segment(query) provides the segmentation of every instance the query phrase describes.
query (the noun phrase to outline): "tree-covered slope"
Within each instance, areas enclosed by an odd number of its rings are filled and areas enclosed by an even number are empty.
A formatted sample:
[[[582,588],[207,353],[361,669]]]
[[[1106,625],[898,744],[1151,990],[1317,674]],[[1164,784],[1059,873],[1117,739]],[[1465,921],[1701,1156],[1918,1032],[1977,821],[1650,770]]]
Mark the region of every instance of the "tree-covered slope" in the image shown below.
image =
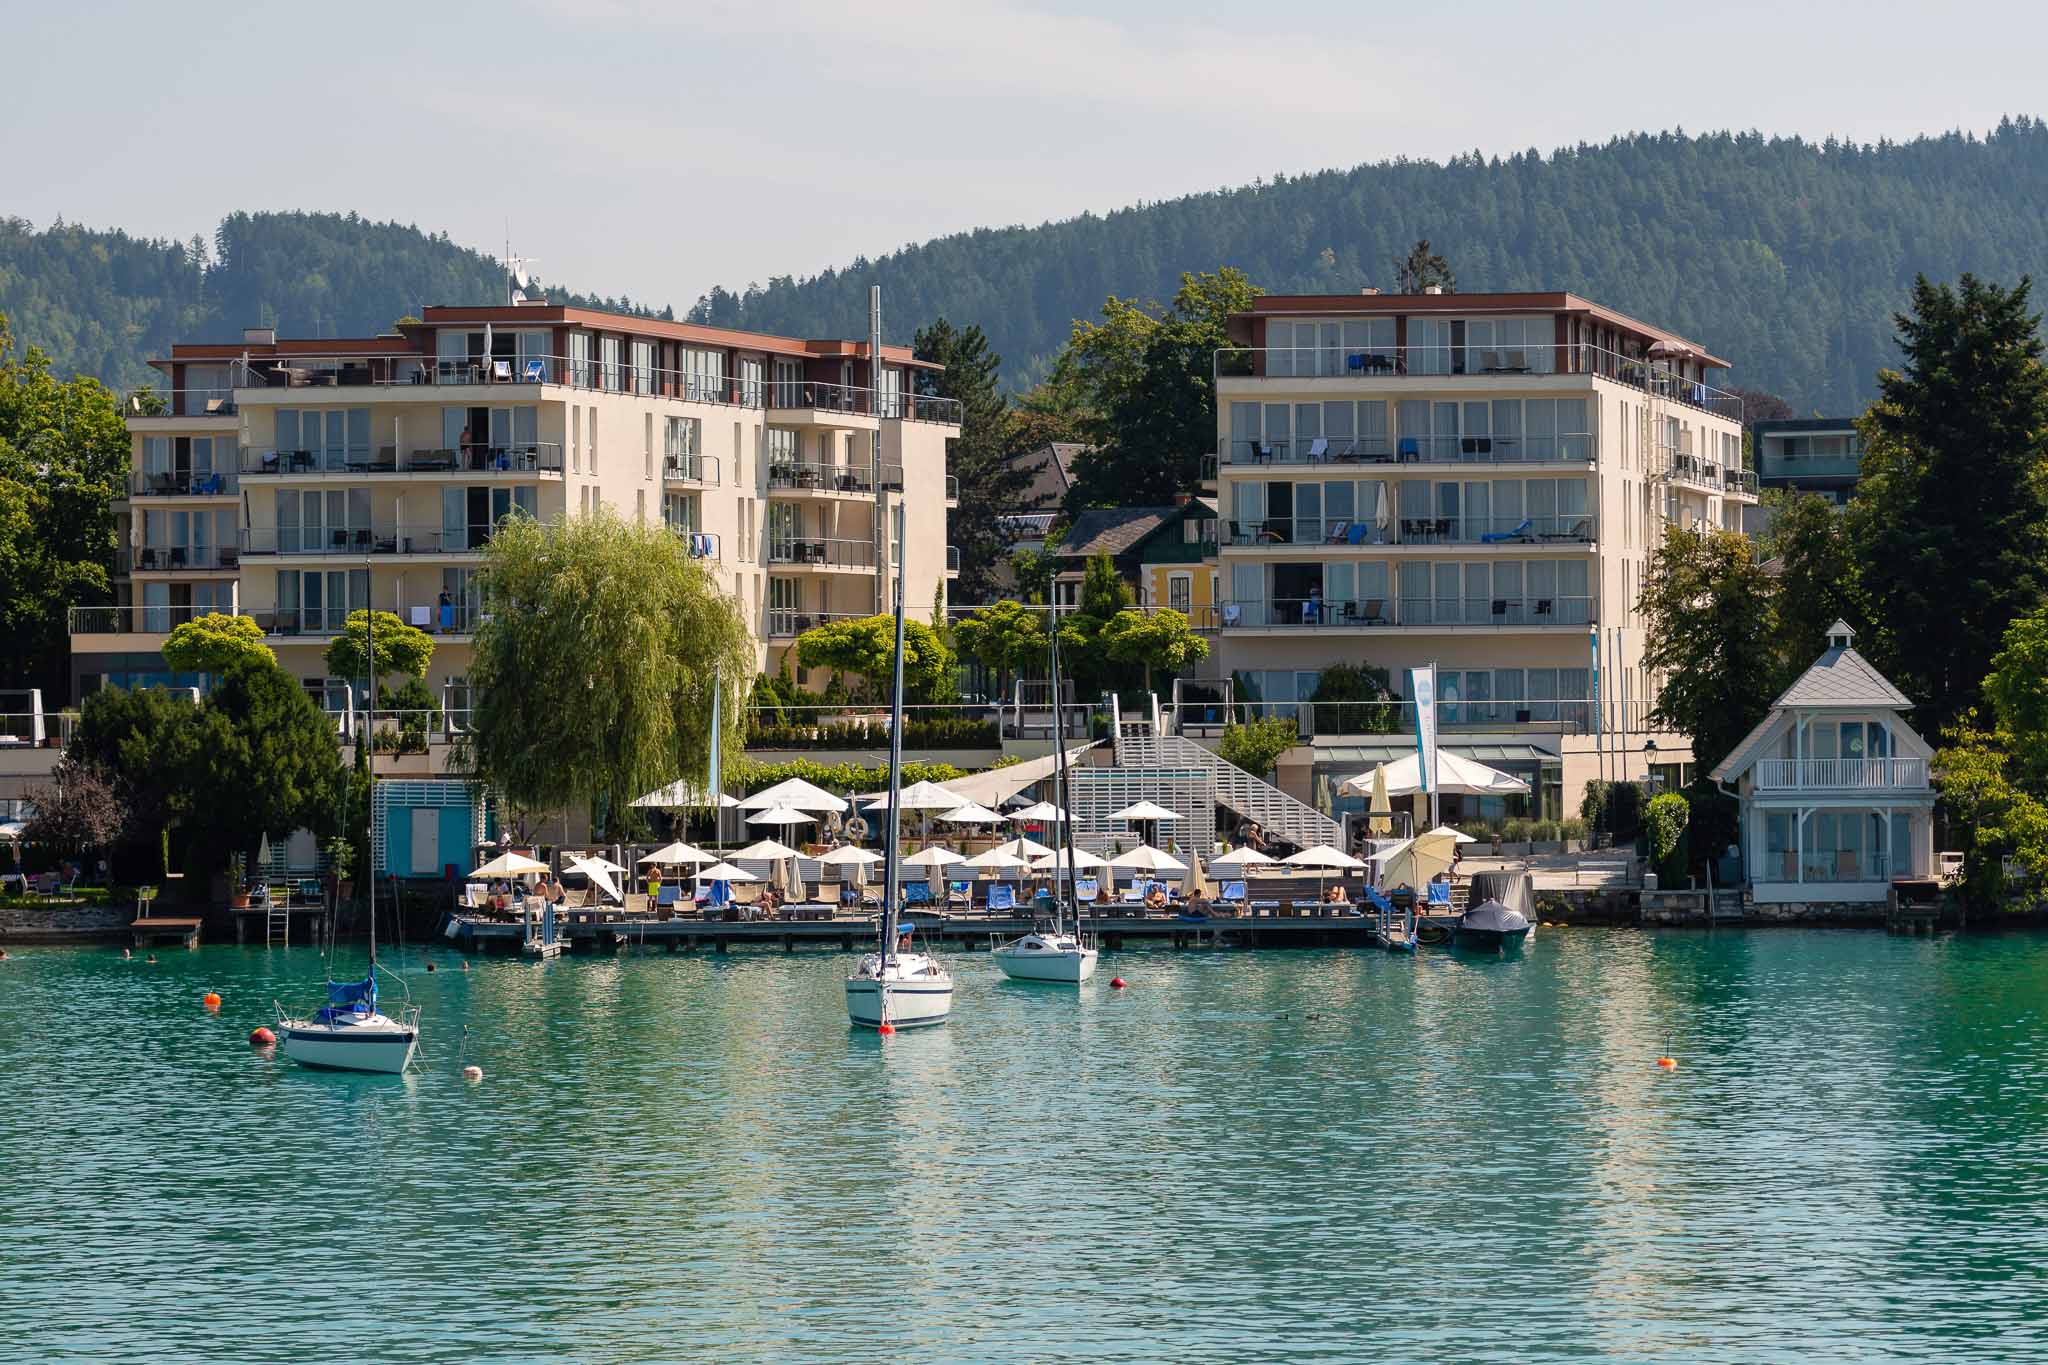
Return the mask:
[[[1392,261],[1424,236],[1448,257],[1462,290],[1568,289],[1695,338],[1737,362],[1731,382],[1784,393],[1800,411],[1860,408],[1874,392],[1875,369],[1893,362],[1891,315],[1905,304],[1915,272],[1946,279],[1966,270],[2003,281],[2048,269],[2048,124],[2022,117],[1981,138],[1956,134],[1869,146],[1745,135],[1642,135],[1540,155],[1383,163],[1289,178],[1040,226],[984,229],[939,239],[807,280],[778,279],[738,294],[715,290],[692,311],[699,319],[803,335],[864,314],[866,286],[881,283],[892,336],[936,316],[984,327],[1013,386],[1041,374],[1076,318],[1096,315],[1106,295],[1170,298],[1181,272],[1237,265],[1268,292],[1328,292],[1391,284]]]
[[[246,326],[273,325],[291,337],[374,335],[425,304],[482,302],[503,297],[506,275],[494,259],[411,226],[367,221],[353,214],[233,213],[221,222],[211,243],[197,237],[186,243],[138,239],[119,231],[100,231],[59,223],[39,232],[20,219],[0,220],[0,312],[9,318],[16,337],[50,352],[58,373],[85,372],[116,384],[149,380],[146,359],[166,354],[172,341],[236,340]],[[550,290],[549,298],[633,307],[627,300],[598,301]]]

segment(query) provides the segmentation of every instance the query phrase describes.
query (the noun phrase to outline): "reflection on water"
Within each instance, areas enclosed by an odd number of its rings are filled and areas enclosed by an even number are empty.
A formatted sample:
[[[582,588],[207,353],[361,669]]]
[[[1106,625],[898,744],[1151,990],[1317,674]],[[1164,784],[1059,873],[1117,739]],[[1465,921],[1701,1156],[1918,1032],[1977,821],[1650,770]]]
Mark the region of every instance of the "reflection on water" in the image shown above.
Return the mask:
[[[960,954],[954,1022],[885,1039],[846,1027],[838,955],[628,956],[527,963],[403,960],[428,1030],[417,1074],[387,1079],[304,1072],[244,1043],[278,996],[301,1001],[322,970],[312,951],[214,948],[128,963],[107,950],[19,950],[0,966],[0,1251],[13,1283],[0,1301],[0,1341],[41,1358],[262,1360],[344,1351],[387,1359],[813,1361],[912,1355],[931,1360],[1622,1360],[1748,1361],[2039,1358],[2048,1347],[2033,1301],[2048,1242],[2041,1223],[2048,946],[2031,939],[1902,940],[1852,933],[1667,934],[1545,931],[1516,959],[1322,952],[1123,952],[1080,991],[1009,986],[983,957]]]

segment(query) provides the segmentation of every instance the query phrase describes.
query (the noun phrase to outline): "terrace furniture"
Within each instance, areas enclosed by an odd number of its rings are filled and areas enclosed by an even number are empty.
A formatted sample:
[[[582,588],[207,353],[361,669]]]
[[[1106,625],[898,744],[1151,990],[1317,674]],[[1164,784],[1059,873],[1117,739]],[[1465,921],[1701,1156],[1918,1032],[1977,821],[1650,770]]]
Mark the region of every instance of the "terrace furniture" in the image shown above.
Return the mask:
[[[1275,457],[1273,447],[1266,443],[1258,441],[1249,442],[1249,450],[1251,462],[1261,464],[1272,463]]]
[[[1490,544],[1508,542],[1526,542],[1532,539],[1533,518],[1526,518],[1519,524],[1507,532],[1493,532],[1482,534],[1479,541],[1483,544]]]
[[[1529,368],[1525,352],[1521,350],[1508,350],[1506,354],[1506,362],[1504,369],[1511,373],[1527,373]]]
[[[1492,442],[1490,437],[1480,436],[1468,436],[1461,439],[1460,448],[1462,454],[1472,456],[1490,456],[1492,452]]]
[[[1534,605],[1533,614],[1538,617],[1554,616],[1554,604],[1553,599],[1537,599]]]
[[[1241,605],[1233,602],[1224,604],[1222,611],[1222,624],[1226,627],[1233,627],[1241,624]]]
[[[186,547],[170,547],[169,552],[169,567],[174,568],[185,567],[188,563],[188,553]]]
[[[524,365],[524,379],[528,382],[544,382],[546,370],[545,362],[538,358],[527,359]]]
[[[990,913],[1015,910],[1017,905],[1015,887],[1007,883],[998,883],[990,887],[987,897],[987,908]]]
[[[1497,624],[1505,622],[1507,610],[1507,603],[1505,599],[1492,599],[1491,604],[1491,614]]]
[[[1369,625],[1385,625],[1389,624],[1384,614],[1384,599],[1366,599],[1361,610],[1362,624]]]
[[[1318,437],[1312,440],[1306,453],[1306,459],[1310,462],[1319,462],[1323,461],[1329,450],[1328,438]]]
[[[239,560],[239,547],[223,546],[218,552],[220,566],[224,568],[233,568],[238,566]]]
[[[1397,448],[1397,462],[1401,463],[1420,462],[1422,458],[1419,437],[1404,437],[1399,440]]]
[[[1325,543],[1332,544],[1342,544],[1346,543],[1350,533],[1352,523],[1348,521],[1339,521],[1334,523],[1326,537]]]
[[[1363,544],[1369,528],[1365,522],[1354,522],[1350,524],[1346,539],[1346,543],[1354,546]]]
[[[1552,542],[1577,542],[1584,543],[1590,540],[1591,517],[1580,517],[1568,526],[1560,530],[1543,533],[1542,540]]]
[[[1481,354],[1481,370],[1488,373],[1500,372],[1503,368],[1499,353],[1493,350],[1482,350]]]

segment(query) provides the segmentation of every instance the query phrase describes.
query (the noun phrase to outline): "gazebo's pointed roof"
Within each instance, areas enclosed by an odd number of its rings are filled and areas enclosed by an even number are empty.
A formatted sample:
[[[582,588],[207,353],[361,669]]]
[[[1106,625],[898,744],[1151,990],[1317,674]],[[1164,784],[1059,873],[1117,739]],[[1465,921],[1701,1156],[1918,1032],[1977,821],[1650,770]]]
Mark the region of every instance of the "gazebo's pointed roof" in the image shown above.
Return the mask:
[[[1775,700],[1770,711],[1709,775],[1722,782],[1739,776],[1761,752],[1780,714],[1793,710],[1835,709],[1852,710],[1910,710],[1914,704],[1852,647],[1854,632],[1846,623],[1838,621],[1828,630],[1829,648]]]

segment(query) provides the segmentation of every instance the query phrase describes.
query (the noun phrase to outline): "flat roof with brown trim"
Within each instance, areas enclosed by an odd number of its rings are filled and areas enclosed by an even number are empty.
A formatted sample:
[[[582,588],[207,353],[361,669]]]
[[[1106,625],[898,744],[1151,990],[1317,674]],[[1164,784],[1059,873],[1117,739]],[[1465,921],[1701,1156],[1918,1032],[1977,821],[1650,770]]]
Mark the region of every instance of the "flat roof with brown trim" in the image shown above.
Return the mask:
[[[1522,312],[1581,313],[1653,341],[1687,349],[1711,367],[1731,368],[1732,362],[1714,355],[1697,342],[1565,291],[1493,292],[1489,293],[1266,295],[1255,298],[1249,311],[1233,314],[1230,321],[1246,320],[1256,317],[1333,313],[1358,314],[1389,313],[1396,314]]]

